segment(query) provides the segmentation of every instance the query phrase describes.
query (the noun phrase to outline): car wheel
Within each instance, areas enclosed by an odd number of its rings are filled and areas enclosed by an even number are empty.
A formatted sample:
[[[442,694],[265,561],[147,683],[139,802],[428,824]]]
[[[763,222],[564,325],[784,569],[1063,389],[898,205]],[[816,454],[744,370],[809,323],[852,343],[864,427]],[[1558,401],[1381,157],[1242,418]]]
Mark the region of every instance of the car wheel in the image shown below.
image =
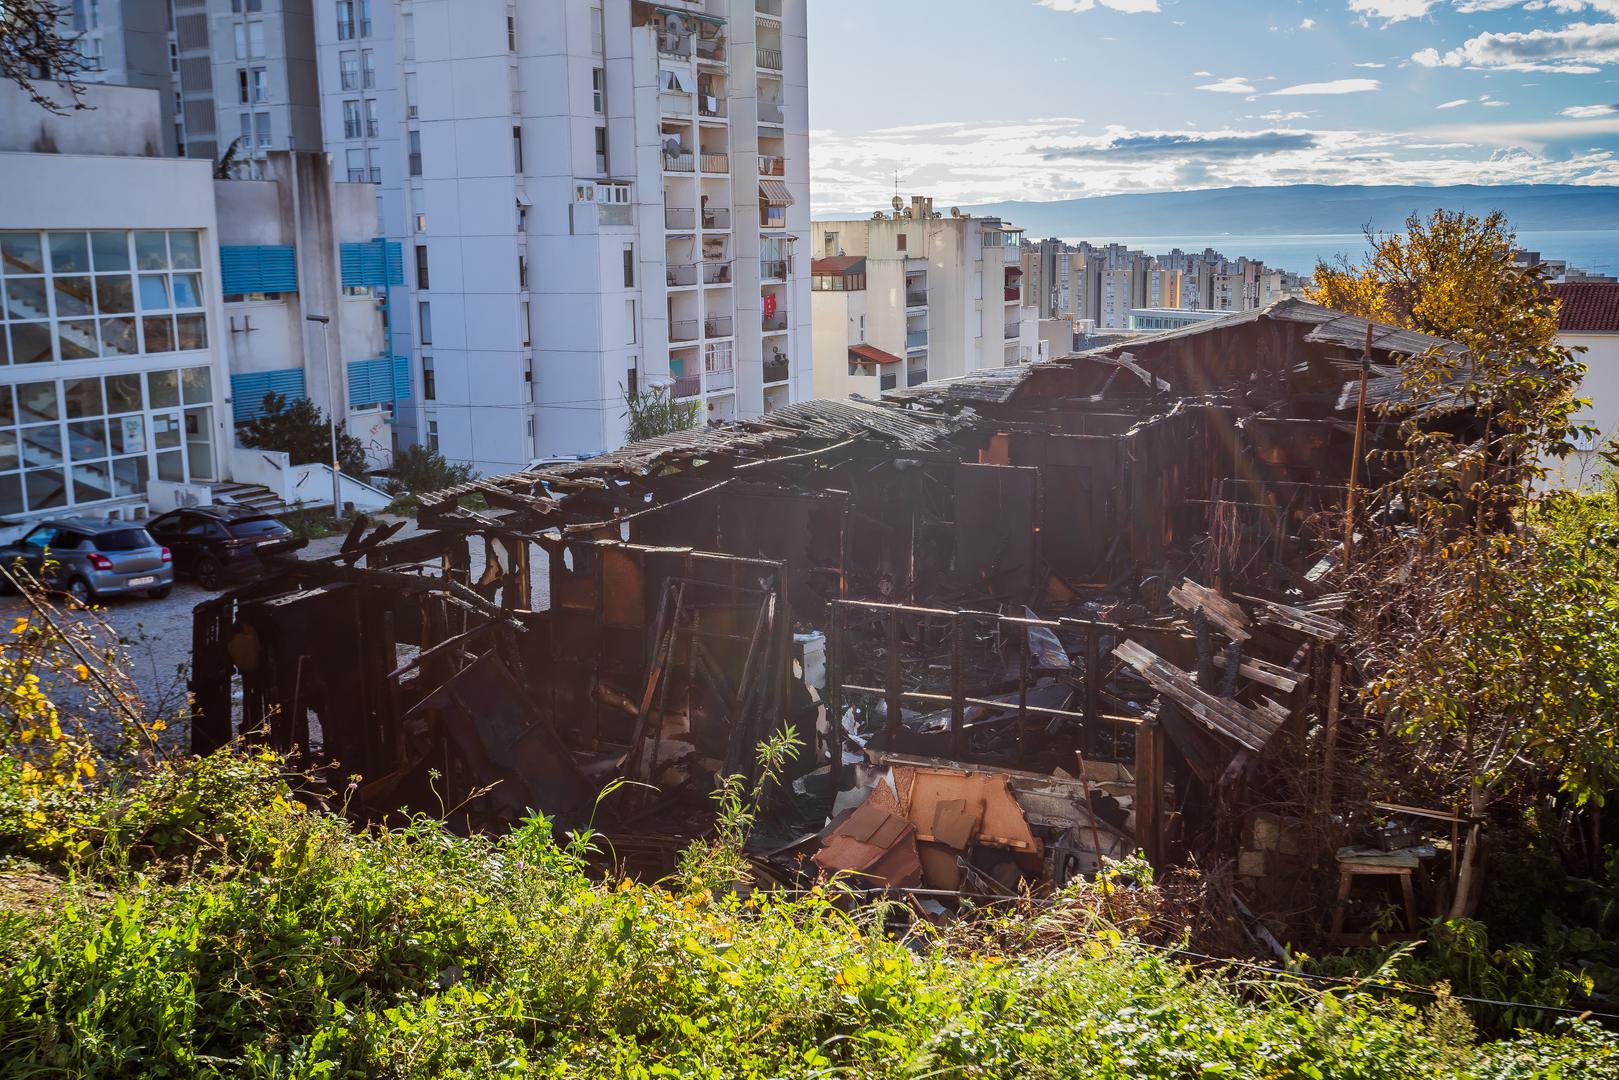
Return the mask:
[[[220,587],[221,575],[221,567],[217,560],[210,556],[205,556],[198,562],[196,574],[199,583],[205,590],[214,591]]]
[[[162,600],[169,596],[172,590],[172,586],[165,586],[149,590],[146,595],[153,600]]]
[[[95,600],[94,591],[86,580],[80,577],[74,577],[67,583],[66,590],[69,595],[82,606],[90,606]]]

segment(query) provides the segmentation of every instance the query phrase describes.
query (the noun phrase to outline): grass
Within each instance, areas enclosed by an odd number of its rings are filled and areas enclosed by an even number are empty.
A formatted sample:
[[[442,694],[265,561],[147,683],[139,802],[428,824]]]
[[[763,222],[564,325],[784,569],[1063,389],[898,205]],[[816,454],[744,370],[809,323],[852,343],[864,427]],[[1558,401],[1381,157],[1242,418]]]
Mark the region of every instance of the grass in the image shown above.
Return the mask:
[[[1558,1034],[1479,1044],[1461,1008],[1445,997],[1424,1008],[1356,993],[1317,993],[1283,982],[1197,972],[1098,920],[1084,893],[1053,909],[894,939],[879,909],[847,910],[827,891],[787,899],[697,886],[702,867],[659,885],[593,878],[582,859],[584,838],[557,838],[540,818],[501,838],[457,839],[426,818],[400,829],[362,831],[293,799],[272,759],[227,751],[205,760],[157,765],[135,782],[106,775],[83,785],[30,785],[16,758],[0,759],[0,852],[13,861],[0,902],[0,1076],[463,1077],[503,1076],[888,1077],[1619,1077],[1619,1041],[1590,1024],[1570,1024]]]

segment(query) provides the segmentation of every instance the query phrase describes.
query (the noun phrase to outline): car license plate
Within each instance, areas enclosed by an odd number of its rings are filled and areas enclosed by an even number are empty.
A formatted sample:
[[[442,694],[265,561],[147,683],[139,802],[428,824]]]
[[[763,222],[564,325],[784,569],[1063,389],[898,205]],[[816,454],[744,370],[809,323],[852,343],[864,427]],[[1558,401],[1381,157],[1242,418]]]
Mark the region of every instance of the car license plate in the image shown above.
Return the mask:
[[[129,579],[128,584],[131,587],[136,587],[154,584],[156,581],[156,576],[142,576]]]
[[[272,538],[259,541],[257,544],[258,547],[265,547],[275,545],[281,542],[278,538]]]

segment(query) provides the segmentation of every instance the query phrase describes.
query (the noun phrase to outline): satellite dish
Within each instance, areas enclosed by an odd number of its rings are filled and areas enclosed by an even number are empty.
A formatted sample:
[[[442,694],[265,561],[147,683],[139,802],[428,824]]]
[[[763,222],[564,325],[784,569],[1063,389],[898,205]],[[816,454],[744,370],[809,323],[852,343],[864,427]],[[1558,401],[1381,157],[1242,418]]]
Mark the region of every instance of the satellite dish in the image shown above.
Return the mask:
[[[953,206],[950,209],[951,218],[961,218],[962,213],[959,207]]]
[[[904,205],[904,201],[902,197],[896,194],[891,201],[891,206],[895,211],[899,211]]]

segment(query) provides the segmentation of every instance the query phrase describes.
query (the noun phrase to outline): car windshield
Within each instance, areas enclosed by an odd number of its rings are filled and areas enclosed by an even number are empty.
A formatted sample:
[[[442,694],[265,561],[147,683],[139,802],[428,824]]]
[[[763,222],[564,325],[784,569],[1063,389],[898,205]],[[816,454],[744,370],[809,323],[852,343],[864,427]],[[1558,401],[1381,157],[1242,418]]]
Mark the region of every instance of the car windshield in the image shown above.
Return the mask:
[[[230,521],[225,525],[231,536],[237,538],[254,538],[281,535],[291,532],[288,528],[271,516],[262,516],[238,519]]]
[[[125,529],[99,534],[94,538],[96,550],[103,552],[121,552],[138,550],[157,546],[149,534],[143,529]]]

